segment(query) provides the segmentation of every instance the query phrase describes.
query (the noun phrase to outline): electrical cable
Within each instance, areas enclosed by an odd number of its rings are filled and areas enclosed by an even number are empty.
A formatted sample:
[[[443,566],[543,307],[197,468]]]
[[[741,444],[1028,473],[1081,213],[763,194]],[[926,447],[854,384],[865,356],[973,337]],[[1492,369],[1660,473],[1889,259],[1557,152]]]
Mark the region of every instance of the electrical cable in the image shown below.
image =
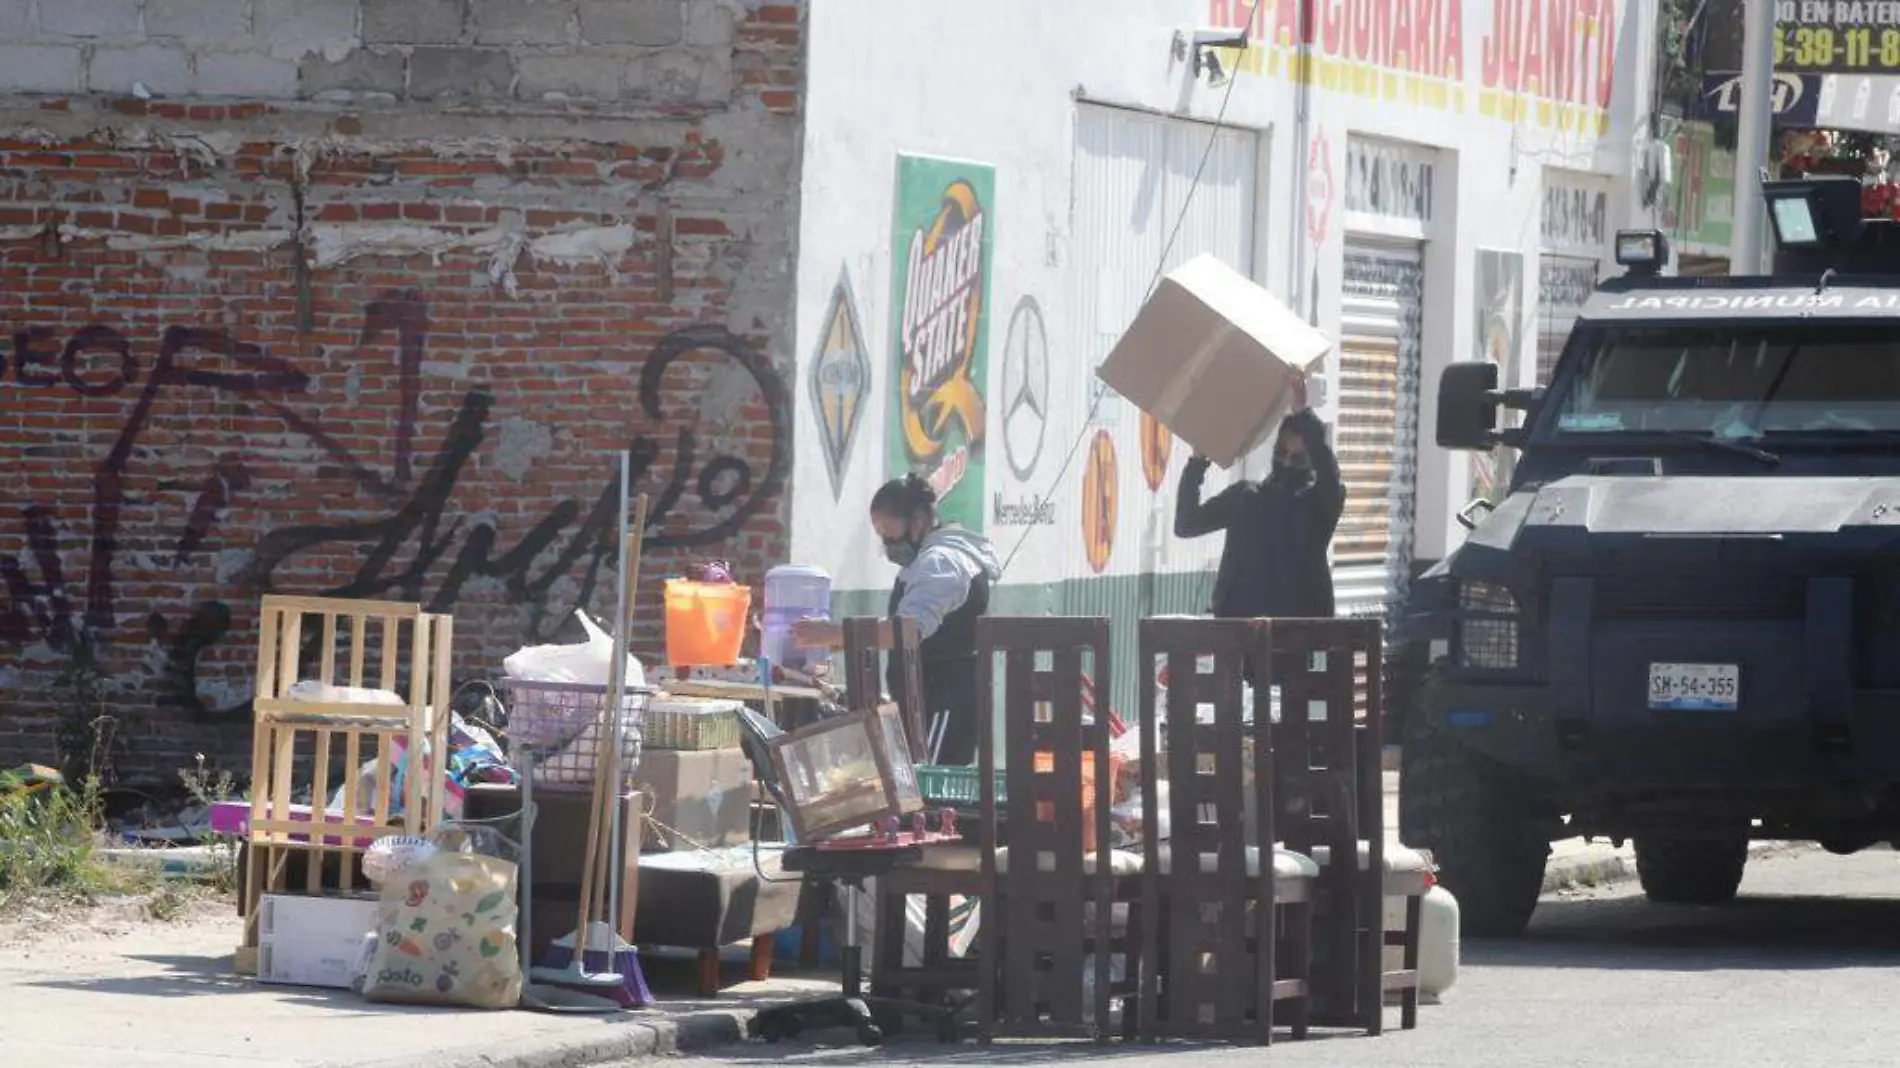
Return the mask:
[[[1144,304],[1165,274],[1169,258],[1183,227],[1208,163],[1225,127],[1224,119],[1239,79],[1237,70],[1229,73],[1229,80],[1213,121],[1205,147],[1189,185],[1186,195],[1143,298]],[[1108,391],[1105,386],[1097,391],[1078,432],[1051,483],[1050,498],[1059,492],[1063,480],[1082,444],[1089,436],[1089,430]],[[1026,526],[1001,565],[1001,573],[1007,574],[1011,565],[1037,527]],[[1238,31],[1245,38],[1250,38],[1261,0],[1251,0],[1245,20]]]

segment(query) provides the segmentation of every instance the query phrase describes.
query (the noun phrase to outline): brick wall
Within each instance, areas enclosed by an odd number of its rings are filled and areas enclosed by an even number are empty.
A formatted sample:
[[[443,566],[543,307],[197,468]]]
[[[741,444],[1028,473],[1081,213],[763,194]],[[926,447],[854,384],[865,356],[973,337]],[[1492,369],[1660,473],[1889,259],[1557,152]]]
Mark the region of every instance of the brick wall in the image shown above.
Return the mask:
[[[59,737],[93,712],[72,680],[89,638],[99,657],[99,707],[117,720],[121,774],[167,780],[198,751],[245,771],[257,598],[265,590],[415,600],[455,612],[457,682],[497,674],[501,657],[528,641],[573,638],[563,627],[576,604],[612,613],[617,450],[630,448],[654,508],[645,573],[658,577],[698,557],[729,558],[752,580],[783,555],[790,466],[791,276],[802,6],[794,4],[547,0],[65,0],[0,0],[0,196],[0,764],[54,759]],[[658,650],[658,579],[641,590],[637,647]]]

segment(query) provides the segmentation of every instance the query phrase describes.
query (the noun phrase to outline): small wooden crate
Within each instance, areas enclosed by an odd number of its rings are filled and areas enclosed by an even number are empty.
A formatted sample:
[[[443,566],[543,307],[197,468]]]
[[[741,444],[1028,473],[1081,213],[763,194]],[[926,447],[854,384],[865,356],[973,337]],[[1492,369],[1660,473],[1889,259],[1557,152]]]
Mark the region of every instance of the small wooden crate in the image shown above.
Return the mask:
[[[358,857],[375,838],[393,834],[427,834],[443,819],[444,785],[441,764],[448,752],[452,618],[404,603],[272,595],[262,598],[256,690],[248,870],[242,909],[247,925],[238,965],[253,959],[257,936],[257,904],[262,894],[286,891],[286,861],[296,850],[309,854],[305,893],[320,893],[327,859],[335,857],[341,885],[350,885]],[[292,689],[300,680],[356,689],[350,700],[308,700],[293,696]],[[406,755],[400,812],[389,787],[398,749]],[[372,758],[379,763],[373,798],[360,770]],[[309,788],[309,818],[298,819],[296,794]],[[326,813],[329,798],[341,790],[341,813]]]
[[[846,830],[921,811],[924,801],[900,711],[889,704],[876,711],[855,712],[827,719],[778,737],[771,748],[775,774],[791,803],[790,817],[797,840],[807,842]]]

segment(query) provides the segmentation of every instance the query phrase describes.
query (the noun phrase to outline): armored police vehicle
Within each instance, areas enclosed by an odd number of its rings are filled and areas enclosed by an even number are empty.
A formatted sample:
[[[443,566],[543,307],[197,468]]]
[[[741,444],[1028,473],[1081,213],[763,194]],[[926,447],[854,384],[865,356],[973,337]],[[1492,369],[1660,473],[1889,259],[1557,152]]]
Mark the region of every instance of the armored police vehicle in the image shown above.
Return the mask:
[[[1771,277],[1664,278],[1668,244],[1658,232],[1619,232],[1616,257],[1627,271],[1593,293],[1544,388],[1501,391],[1491,362],[1452,364],[1440,380],[1436,440],[1447,449],[1515,449],[1515,465],[1502,500],[1466,506],[1464,545],[1414,583],[1398,638],[1430,648],[1433,662],[1403,722],[1401,825],[1406,844],[1431,849],[1473,935],[1517,935],[1537,903],[1550,842],[1582,835],[1633,841],[1642,889],[1655,902],[1718,903],[1736,894],[1751,840],[1808,840],[1841,854],[1900,839],[1900,225],[1861,218],[1858,183],[1846,178],[1764,183],[1778,249]]]

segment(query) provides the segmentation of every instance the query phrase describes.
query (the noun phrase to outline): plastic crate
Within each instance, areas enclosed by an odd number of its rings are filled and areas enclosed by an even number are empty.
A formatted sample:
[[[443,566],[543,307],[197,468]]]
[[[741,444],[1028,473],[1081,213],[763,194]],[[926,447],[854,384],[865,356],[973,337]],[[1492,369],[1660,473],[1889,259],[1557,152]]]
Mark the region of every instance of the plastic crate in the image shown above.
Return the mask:
[[[922,794],[928,803],[962,806],[973,808],[980,804],[978,784],[978,768],[970,766],[917,765],[917,772]],[[997,769],[994,773],[998,803],[1006,801],[1007,794],[1003,769]]]

